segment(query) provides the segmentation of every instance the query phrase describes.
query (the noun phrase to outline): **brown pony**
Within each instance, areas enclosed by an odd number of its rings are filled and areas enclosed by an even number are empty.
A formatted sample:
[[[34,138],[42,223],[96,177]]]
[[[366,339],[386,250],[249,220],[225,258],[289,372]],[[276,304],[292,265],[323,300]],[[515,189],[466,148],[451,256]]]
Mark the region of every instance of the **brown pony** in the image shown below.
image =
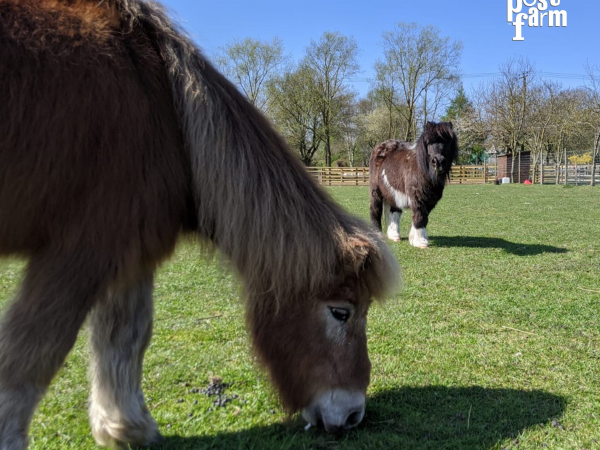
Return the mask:
[[[381,219],[384,212],[387,217],[388,226],[387,235],[390,240],[400,241],[399,224],[403,209],[410,208],[413,214],[411,229],[409,235],[409,244],[419,248],[426,248],[429,244],[426,228],[429,214],[434,208],[442,196],[445,184],[450,175],[451,166],[458,154],[457,139],[451,122],[434,123],[428,121],[423,133],[414,145],[395,140],[385,141],[373,149],[369,162],[371,203],[370,212],[373,225],[380,230],[382,229]]]
[[[135,0],[0,0],[0,255],[18,254],[30,260],[20,290],[0,322],[0,450],[25,449],[31,416],[74,343],[85,318],[91,315],[92,383],[89,411],[93,434],[99,444],[112,446],[147,445],[161,438],[145,403],[141,387],[143,356],[151,338],[153,274],[159,264],[169,257],[181,232],[194,233],[217,246],[232,262],[244,281],[248,325],[256,352],[269,372],[288,411],[302,410],[307,421],[333,431],[353,427],[362,420],[370,371],[365,326],[371,298],[383,298],[394,286],[400,270],[388,249],[367,225],[343,212],[313,181],[266,119],[214,68],[156,4]]]

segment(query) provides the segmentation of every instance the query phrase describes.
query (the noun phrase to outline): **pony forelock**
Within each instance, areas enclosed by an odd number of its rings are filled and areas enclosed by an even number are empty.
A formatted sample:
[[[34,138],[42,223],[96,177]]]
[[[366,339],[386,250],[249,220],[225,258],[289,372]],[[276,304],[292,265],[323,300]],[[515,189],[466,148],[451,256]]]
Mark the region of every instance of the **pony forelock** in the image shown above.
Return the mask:
[[[427,122],[424,127],[424,131],[417,141],[414,150],[417,156],[417,160],[420,170],[424,173],[429,173],[428,154],[427,146],[434,143],[444,143],[444,156],[451,163],[457,159],[458,155],[458,144],[457,137],[454,131],[452,122],[443,122],[437,123],[431,122]],[[444,175],[449,179],[449,172]]]
[[[175,25],[159,5],[138,0],[116,0],[124,14],[133,23],[139,23],[153,40],[164,59],[192,168],[195,202],[198,209],[198,227],[201,234],[216,244],[242,275],[248,298],[273,299],[278,302],[301,298],[304,294],[324,291],[361,257],[360,253],[366,251],[365,264],[357,269],[360,281],[366,285],[374,297],[382,298],[396,288],[399,271],[398,265],[386,245],[363,223],[345,213],[318,187],[270,124],[239,92],[235,87],[212,67],[188,36]],[[352,246],[358,240],[366,243],[368,251]]]

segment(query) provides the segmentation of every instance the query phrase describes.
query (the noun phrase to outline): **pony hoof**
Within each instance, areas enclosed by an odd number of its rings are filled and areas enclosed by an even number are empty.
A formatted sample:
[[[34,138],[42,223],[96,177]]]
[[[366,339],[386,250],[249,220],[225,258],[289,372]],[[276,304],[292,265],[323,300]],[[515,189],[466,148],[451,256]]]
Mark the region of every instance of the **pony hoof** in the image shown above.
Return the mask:
[[[153,439],[147,446],[153,448],[151,447],[159,446],[164,443],[165,443],[167,439],[161,433],[157,431]]]
[[[415,248],[421,248],[419,249],[429,248],[429,243],[427,242],[416,242],[412,244]]]
[[[394,242],[400,242],[401,240],[400,236],[389,236],[388,234],[388,239]]]
[[[128,427],[122,424],[106,422],[103,424],[96,423],[92,430],[92,433],[97,443],[101,446],[108,447],[112,449],[123,450],[138,447],[147,447],[156,445],[165,441],[165,439],[159,431],[153,419],[151,419],[144,424],[135,428]]]

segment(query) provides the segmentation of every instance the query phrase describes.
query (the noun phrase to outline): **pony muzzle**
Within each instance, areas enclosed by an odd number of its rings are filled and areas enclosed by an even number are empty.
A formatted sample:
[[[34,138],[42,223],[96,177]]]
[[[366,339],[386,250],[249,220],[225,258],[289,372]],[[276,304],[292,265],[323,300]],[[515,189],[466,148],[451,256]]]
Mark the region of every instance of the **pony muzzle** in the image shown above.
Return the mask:
[[[442,173],[444,170],[445,162],[445,158],[441,156],[435,156],[432,160],[432,164],[435,170],[438,174]]]
[[[309,406],[302,411],[303,418],[313,426],[317,426],[322,425],[328,433],[339,433],[350,429],[358,425],[364,419],[366,398],[362,392],[339,389],[333,389],[320,394],[313,401]]]

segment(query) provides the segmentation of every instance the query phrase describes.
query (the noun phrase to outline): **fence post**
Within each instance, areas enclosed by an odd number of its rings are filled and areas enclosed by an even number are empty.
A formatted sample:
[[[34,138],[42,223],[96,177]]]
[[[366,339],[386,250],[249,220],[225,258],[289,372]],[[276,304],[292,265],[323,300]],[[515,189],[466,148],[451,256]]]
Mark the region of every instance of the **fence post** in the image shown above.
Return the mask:
[[[484,184],[487,184],[487,161],[484,157]]]

